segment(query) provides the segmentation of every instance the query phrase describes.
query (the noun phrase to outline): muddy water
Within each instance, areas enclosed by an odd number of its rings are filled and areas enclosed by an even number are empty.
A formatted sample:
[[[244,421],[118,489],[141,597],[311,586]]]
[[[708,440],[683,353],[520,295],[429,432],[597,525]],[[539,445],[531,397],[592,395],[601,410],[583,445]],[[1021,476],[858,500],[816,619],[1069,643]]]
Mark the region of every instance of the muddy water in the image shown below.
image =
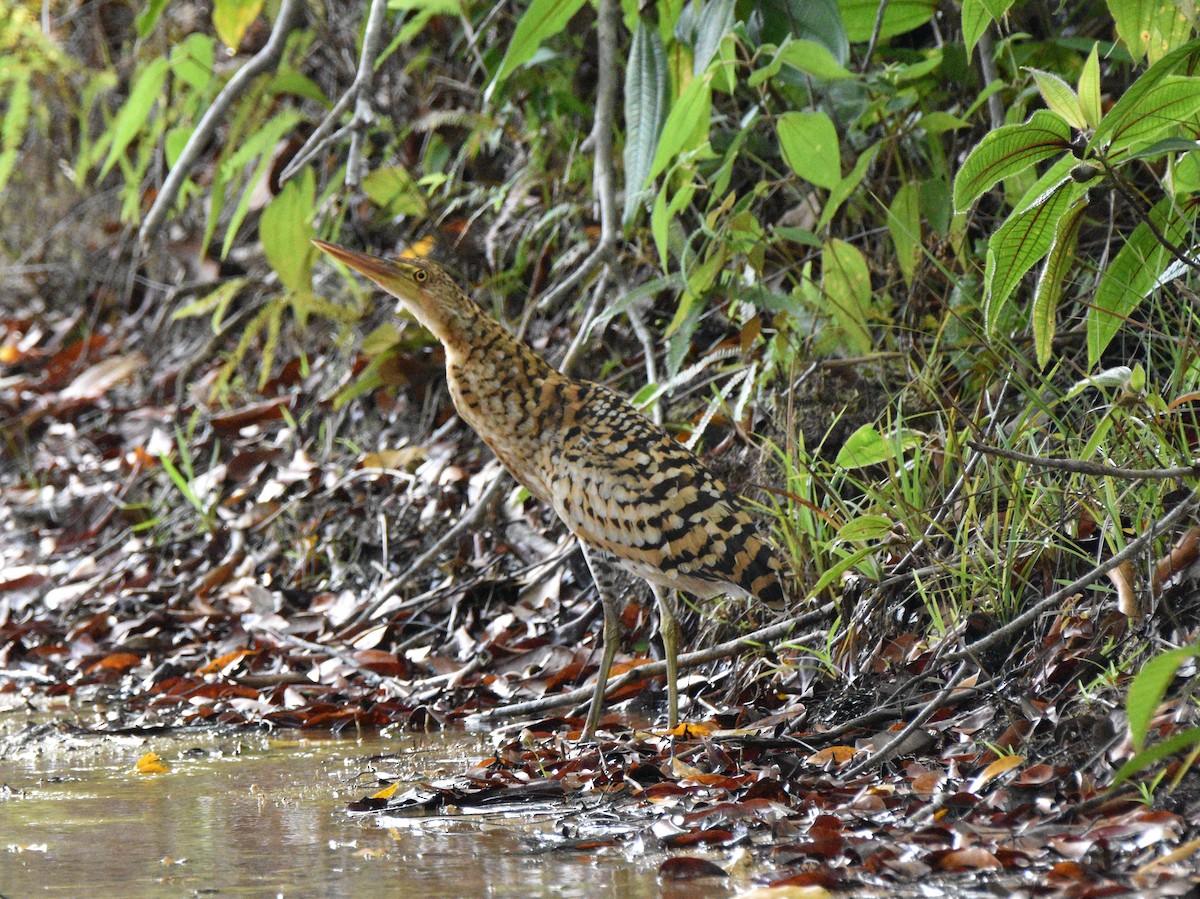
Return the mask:
[[[658,896],[655,874],[660,859],[534,851],[528,837],[554,821],[445,815],[404,821],[403,826],[384,828],[374,818],[347,815],[345,804],[375,790],[373,766],[413,783],[463,771],[466,761],[491,754],[478,736],[455,734],[334,739],[295,734],[214,736],[211,732],[146,738],[74,736],[53,723],[38,739],[28,740],[28,717],[20,741],[11,740],[19,710],[4,711],[0,745],[9,749],[0,762],[0,894],[7,899],[38,895],[122,897],[219,894],[226,896],[410,896],[419,897]],[[155,752],[170,769],[160,774],[136,774],[134,765],[147,752]]]

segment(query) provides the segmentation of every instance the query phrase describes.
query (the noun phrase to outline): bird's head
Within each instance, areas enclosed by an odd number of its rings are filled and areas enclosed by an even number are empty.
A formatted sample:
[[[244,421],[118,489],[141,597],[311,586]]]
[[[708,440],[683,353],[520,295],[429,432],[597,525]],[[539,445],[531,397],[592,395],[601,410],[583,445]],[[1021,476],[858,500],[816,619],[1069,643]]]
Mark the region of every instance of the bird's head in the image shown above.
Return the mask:
[[[319,240],[312,240],[319,249],[368,278],[394,297],[444,344],[460,339],[464,330],[478,315],[479,309],[447,272],[429,261],[402,257],[387,259],[358,252]]]

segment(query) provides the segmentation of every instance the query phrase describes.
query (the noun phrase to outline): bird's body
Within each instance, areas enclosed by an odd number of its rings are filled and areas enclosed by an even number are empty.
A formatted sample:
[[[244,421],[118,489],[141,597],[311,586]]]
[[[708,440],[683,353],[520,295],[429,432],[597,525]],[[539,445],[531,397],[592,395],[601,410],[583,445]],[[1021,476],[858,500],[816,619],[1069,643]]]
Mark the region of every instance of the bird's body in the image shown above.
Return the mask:
[[[614,563],[649,581],[658,600],[667,660],[671,726],[678,718],[675,661],[678,631],[669,599],[679,589],[702,598],[727,593],[770,601],[782,601],[781,564],[772,547],[759,536],[747,507],[690,452],[607,387],[561,375],[479,307],[445,272],[428,262],[404,259],[384,260],[317,241],[319,248],[371,279],[397,298],[444,344],[449,390],[460,416],[480,435],[515,479],[550,507],[582,544],[605,608],[604,652],[584,736],[590,738],[598,721],[608,674],[620,637],[620,619],[610,568]]]

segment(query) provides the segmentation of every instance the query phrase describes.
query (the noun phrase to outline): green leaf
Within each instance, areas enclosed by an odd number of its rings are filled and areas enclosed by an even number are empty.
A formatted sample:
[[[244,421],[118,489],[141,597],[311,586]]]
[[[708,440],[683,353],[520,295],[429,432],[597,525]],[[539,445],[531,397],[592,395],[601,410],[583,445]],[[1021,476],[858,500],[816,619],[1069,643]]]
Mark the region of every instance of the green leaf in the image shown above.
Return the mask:
[[[1137,92],[1137,102],[1126,102],[1133,91],[1128,92],[1116,102],[1097,128],[1088,148],[1104,147],[1110,161],[1114,161],[1123,153],[1140,149],[1154,142],[1167,132],[1173,132],[1173,136],[1185,134],[1185,125],[1190,131],[1196,128],[1195,116],[1200,110],[1200,78],[1172,75],[1167,75],[1147,90]]]
[[[169,60],[163,56],[152,60],[138,76],[125,103],[118,113],[110,129],[112,136],[109,152],[100,170],[99,179],[103,178],[145,126],[154,105],[163,94],[162,90],[169,68]]]
[[[1088,311],[1087,332],[1089,367],[1098,364],[1101,355],[1132,312],[1153,290],[1166,280],[1164,274],[1176,259],[1151,231],[1147,223],[1143,222],[1134,229],[1101,277],[1096,289],[1092,308]],[[1173,197],[1167,197],[1159,202],[1148,215],[1160,233],[1177,246],[1186,246],[1193,218],[1182,213]]]
[[[864,514],[850,520],[839,528],[836,539],[842,542],[862,542],[869,541],[876,545],[888,537],[894,526],[894,522],[886,516],[875,514]]]
[[[932,18],[937,5],[936,0],[888,0],[879,32],[879,39],[884,40],[920,27]],[[853,43],[865,42],[871,39],[875,26],[881,0],[839,0],[838,5],[847,38]]]
[[[969,122],[962,118],[940,110],[936,110],[922,115],[918,124],[927,132],[933,134],[939,134],[969,126]]]
[[[955,209],[961,212],[967,209],[987,190],[1000,180],[1016,175],[1038,162],[1070,151],[1071,128],[1061,116],[1047,110],[1038,110],[1023,124],[1001,127],[987,134],[975,147],[964,162],[955,179],[953,196]]]
[[[690,82],[672,106],[662,129],[646,184],[659,175],[673,159],[682,153],[692,150],[703,144],[707,137],[712,100],[711,81],[712,73],[708,72]]]
[[[813,40],[797,40],[786,43],[778,52],[776,58],[781,62],[815,78],[827,80],[835,80],[855,77],[852,73],[839,63],[827,47]]]
[[[860,427],[848,438],[839,451],[835,463],[836,468],[851,470],[878,464],[895,459],[894,447],[873,425],[867,424]]]
[[[149,0],[145,8],[135,19],[135,26],[138,38],[143,39],[148,36],[153,29],[169,1],[170,0]]]
[[[1085,198],[1079,198],[1067,209],[1059,220],[1051,247],[1036,288],[1032,306],[1031,317],[1038,366],[1043,368],[1049,360],[1056,328],[1056,314],[1067,272],[1074,259],[1079,231],[1087,204]]]
[[[961,18],[964,41],[969,60],[978,41],[986,29],[993,22],[1001,19],[1014,0],[967,0],[963,0]]]
[[[259,160],[245,182],[241,197],[230,218],[226,231],[221,253],[222,259],[227,256],[243,221],[248,213],[254,190],[265,177],[272,161],[270,151],[301,119],[300,113],[293,109],[285,109],[267,122],[244,142],[232,156],[222,162],[217,179],[223,183],[220,193],[214,190],[212,198],[213,204],[220,204],[224,197],[224,185],[236,174],[240,174],[244,166],[257,156]]]
[[[212,329],[214,333],[218,332],[225,313],[230,303],[250,281],[249,277],[239,277],[223,282],[207,295],[175,311],[172,316],[173,320],[192,317],[212,313]]]
[[[1126,702],[1127,717],[1134,748],[1140,751],[1144,747],[1151,721],[1179,668],[1190,659],[1200,659],[1200,646],[1191,646],[1163,652],[1148,661],[1137,674],[1130,687]]]
[[[826,312],[840,328],[843,339],[852,352],[863,354],[870,352],[873,343],[867,324],[872,297],[869,269],[864,256],[856,247],[842,240],[832,239],[826,243],[822,256],[822,286]]]
[[[1023,198],[1017,209],[994,234],[988,244],[985,269],[985,321],[990,329],[996,326],[1013,291],[1026,272],[1049,252],[1061,220],[1068,210],[1085,192],[1084,186],[1070,180],[1069,169],[1074,157],[1067,157],[1050,169]]]
[[[1145,55],[1152,64],[1158,61],[1166,54],[1181,46],[1192,33],[1193,23],[1189,21],[1178,3],[1159,0],[1108,0],[1107,7],[1114,20],[1118,34],[1136,61]]]
[[[754,3],[754,15],[761,18],[761,32],[764,43],[781,46],[788,40],[802,39],[816,41],[827,48],[838,63],[844,65],[850,59],[849,48],[837,0],[774,0],[766,3]]]
[[[485,100],[489,99],[494,91],[511,73],[531,59],[544,41],[560,32],[583,5],[584,0],[534,0],[519,21],[497,72],[485,93]]]
[[[402,215],[424,218],[428,212],[425,198],[407,170],[400,166],[386,166],[372,171],[362,179],[362,189],[371,201],[388,217]]]
[[[822,112],[787,112],[780,116],[776,124],[776,128],[784,158],[794,172],[802,178],[820,187],[831,189],[841,181],[840,149],[837,132],[830,117]]]
[[[12,78],[11,85],[6,101],[6,108],[0,128],[0,191],[8,181],[18,158],[28,125],[32,94],[29,73],[25,72]]]
[[[311,223],[315,210],[315,182],[312,168],[306,168],[300,176],[289,181],[263,212],[259,228],[264,254],[285,288],[294,293],[309,292],[312,286],[311,277],[315,253],[311,240],[316,235]]]
[[[1115,788],[1138,772],[1161,760],[1190,749],[1200,743],[1200,728],[1192,728],[1180,732],[1136,755],[1124,764],[1115,774],[1111,786]]]
[[[1075,129],[1082,131],[1087,129],[1088,124],[1075,92],[1063,79],[1052,73],[1031,68],[1040,93],[1050,110],[1063,118]]]
[[[698,75],[705,71],[712,60],[716,55],[722,40],[731,29],[734,21],[733,10],[734,5],[733,0],[708,0],[701,9],[697,20],[693,48],[693,74]]]
[[[689,203],[696,189],[695,184],[689,181],[681,185],[671,198],[669,205],[666,200],[670,178],[666,180],[656,199],[652,215],[652,233],[658,250],[663,271],[667,272],[669,267],[670,227],[678,213]]]
[[[172,75],[198,92],[205,91],[211,79],[215,57],[215,41],[210,35],[194,33],[172,48],[170,55]]]
[[[630,49],[626,70],[624,106],[626,131],[623,157],[626,187],[623,220],[626,225],[631,224],[644,196],[659,139],[666,117],[668,83],[666,57],[657,30],[639,19]]]
[[[888,229],[897,253],[897,261],[906,284],[911,288],[915,271],[922,247],[919,185],[913,182],[907,182],[899,188],[887,213]]]
[[[1093,128],[1098,126],[1102,118],[1101,101],[1101,92],[1097,46],[1094,45],[1085,63],[1078,82],[1078,100],[1081,111],[1088,127]]]
[[[869,147],[858,158],[850,174],[840,180],[836,186],[832,189],[822,211],[821,217],[818,223],[818,228],[823,229],[829,224],[842,205],[858,188],[879,151],[882,144],[877,142]]]
[[[264,0],[214,0],[212,19],[218,37],[231,49],[237,50],[246,31],[262,10]]]

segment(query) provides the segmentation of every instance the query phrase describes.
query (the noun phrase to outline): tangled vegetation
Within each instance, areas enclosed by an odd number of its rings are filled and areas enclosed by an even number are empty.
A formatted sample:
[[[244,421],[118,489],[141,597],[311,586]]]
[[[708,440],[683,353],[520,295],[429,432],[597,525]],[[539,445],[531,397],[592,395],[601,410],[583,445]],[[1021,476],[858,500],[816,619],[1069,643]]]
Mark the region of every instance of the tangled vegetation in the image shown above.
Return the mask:
[[[121,728],[192,722],[310,727],[441,726],[483,714],[539,714],[586,695],[601,627],[586,567],[553,517],[510,482],[448,404],[436,340],[315,252],[311,238],[438,259],[553,364],[623,390],[752,501],[793,567],[790,608],[700,605],[688,611],[690,719],[710,722],[658,747],[612,717],[613,755],[585,778],[564,737],[580,726],[574,715],[530,724],[536,757],[515,737],[480,771],[525,770],[609,791],[646,778],[629,774],[694,742],[723,754],[723,787],[697,778],[699,758],[653,781],[704,783],[706,800],[762,798],[795,809],[822,787],[819,818],[847,813],[871,778],[929,801],[933,776],[970,822],[987,806],[1022,820],[1046,813],[1027,795],[1077,807],[1082,833],[1119,814],[1138,852],[1023,857],[993,834],[968,858],[932,839],[926,870],[1038,869],[1049,889],[1163,886],[1177,870],[1132,871],[1200,838],[1195,687],[1200,625],[1200,257],[1195,236],[1200,188],[1200,33],[1189,5],[1118,0],[1062,6],[1038,0],[784,0],[626,0],[258,2],[38,4],[22,0],[0,11],[0,279],[0,691],[119,698]],[[844,821],[790,861],[843,873],[811,883],[918,876],[895,860],[856,852]],[[634,635],[612,703],[641,698],[660,680],[649,608],[632,585],[625,618]],[[1136,821],[1166,829],[1165,845],[1148,857]],[[784,743],[789,762],[770,791],[759,786]],[[710,748],[735,731],[739,761]],[[362,808],[403,807],[386,796]]]

